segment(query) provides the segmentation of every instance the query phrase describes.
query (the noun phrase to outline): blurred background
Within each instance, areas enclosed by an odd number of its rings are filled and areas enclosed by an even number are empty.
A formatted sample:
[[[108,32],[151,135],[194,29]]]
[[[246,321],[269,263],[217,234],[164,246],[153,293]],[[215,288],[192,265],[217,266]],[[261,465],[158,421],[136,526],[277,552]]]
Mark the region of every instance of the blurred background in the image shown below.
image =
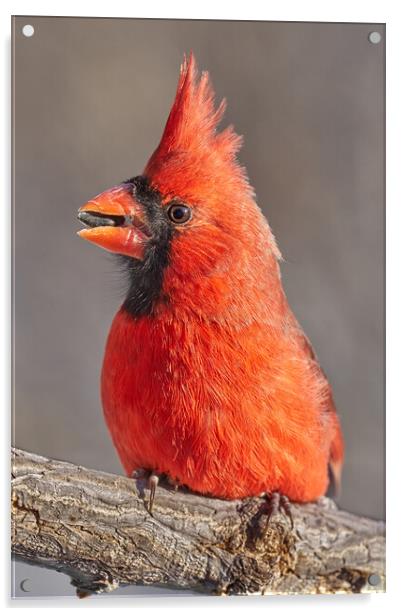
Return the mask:
[[[333,387],[346,441],[346,459],[340,507],[374,518],[384,518],[384,69],[385,27],[378,24],[351,24],[26,17],[13,19],[14,34],[15,256],[15,383],[14,444],[23,449],[116,473],[123,472],[103,421],[98,384],[108,326],[123,299],[124,285],[111,256],[77,237],[77,209],[91,196],[141,171],[159,140],[173,99],[183,53],[193,50],[201,69],[209,69],[218,99],[227,97],[228,107],[223,125],[232,123],[245,140],[239,159],[246,166],[259,203],[271,225],[285,259],[282,268],[283,281],[292,308],[312,342]],[[47,582],[48,571],[35,569],[37,579],[31,593],[73,594],[66,577],[54,574],[59,582]],[[367,38],[372,31],[380,32],[382,41],[375,45]],[[25,24],[34,26],[34,35],[28,39],[21,32]],[[32,568],[17,564],[21,575]]]

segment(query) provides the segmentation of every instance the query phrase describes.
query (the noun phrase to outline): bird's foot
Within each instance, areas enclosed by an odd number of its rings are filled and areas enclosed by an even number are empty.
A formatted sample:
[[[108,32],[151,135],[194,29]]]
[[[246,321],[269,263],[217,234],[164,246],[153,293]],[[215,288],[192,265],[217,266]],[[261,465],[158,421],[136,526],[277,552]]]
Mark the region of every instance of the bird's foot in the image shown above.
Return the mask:
[[[294,523],[289,498],[279,492],[275,491],[276,492],[265,493],[263,495],[266,501],[265,506],[265,510],[264,512],[267,517],[265,527],[265,532],[268,530],[270,523],[272,517],[280,513],[283,513],[289,521],[292,531],[294,527]]]
[[[137,481],[146,482],[146,486],[150,491],[150,495],[148,503],[148,510],[151,515],[153,508],[156,492],[157,487],[159,483],[165,482],[176,491],[178,490],[180,483],[169,476],[165,474],[160,474],[148,469],[138,468],[131,473],[131,477]]]
[[[148,506],[149,513],[152,514],[152,511],[155,498],[156,490],[159,480],[160,475],[156,474],[157,473],[152,472],[148,480],[148,484],[150,491],[150,496]]]
[[[156,491],[161,475],[151,470],[146,469],[142,468],[138,468],[131,473],[131,477],[137,481],[147,481],[147,486],[150,491],[150,495],[148,503],[148,510],[151,515],[155,498]]]
[[[172,488],[173,488],[176,493],[181,484],[176,480],[172,478],[169,476],[167,476],[167,481]]]
[[[293,518],[289,498],[279,492],[265,492],[259,495],[264,498],[263,502],[257,504],[253,497],[244,503],[242,510],[248,520],[247,527],[247,544],[254,549],[267,549],[267,545],[274,545],[277,540],[289,535],[290,531],[294,528]],[[279,516],[290,523],[290,529],[288,528],[278,520],[272,525],[273,519]]]

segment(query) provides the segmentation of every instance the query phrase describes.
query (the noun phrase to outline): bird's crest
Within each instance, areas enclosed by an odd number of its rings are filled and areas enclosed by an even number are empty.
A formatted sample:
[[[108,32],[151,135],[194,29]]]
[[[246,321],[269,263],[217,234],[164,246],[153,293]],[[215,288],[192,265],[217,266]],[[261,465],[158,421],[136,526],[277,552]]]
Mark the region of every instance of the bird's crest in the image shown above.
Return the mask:
[[[203,179],[215,184],[221,180],[251,193],[246,174],[236,159],[236,154],[241,146],[242,138],[235,133],[232,125],[218,133],[217,127],[226,109],[225,99],[215,109],[214,100],[214,93],[207,71],[203,72],[199,78],[194,56],[191,52],[187,60],[186,56],[181,67],[180,76],[174,101],[159,145],[148,162],[145,173],[154,185],[165,193],[177,192],[180,186],[190,188],[197,179],[198,188],[202,190]]]

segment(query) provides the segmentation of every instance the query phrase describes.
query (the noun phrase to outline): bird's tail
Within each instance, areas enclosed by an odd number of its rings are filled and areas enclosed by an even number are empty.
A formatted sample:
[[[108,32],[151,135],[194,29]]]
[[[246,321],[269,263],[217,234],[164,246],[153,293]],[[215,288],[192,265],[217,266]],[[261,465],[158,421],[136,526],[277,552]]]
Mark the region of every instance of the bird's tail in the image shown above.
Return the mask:
[[[338,416],[337,415],[335,409],[331,413],[333,420],[334,432],[330,450],[329,467],[332,480],[333,480],[335,496],[339,496],[341,487],[341,479],[344,456],[344,444],[342,432]]]

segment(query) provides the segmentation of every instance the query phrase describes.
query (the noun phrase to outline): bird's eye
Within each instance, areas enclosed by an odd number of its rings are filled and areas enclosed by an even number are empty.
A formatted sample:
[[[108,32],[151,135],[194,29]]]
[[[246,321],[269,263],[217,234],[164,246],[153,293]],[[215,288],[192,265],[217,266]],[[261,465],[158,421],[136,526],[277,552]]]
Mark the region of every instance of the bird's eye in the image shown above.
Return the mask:
[[[182,204],[174,204],[169,207],[167,212],[170,220],[176,224],[182,224],[191,219],[192,213],[191,209],[187,206]]]

